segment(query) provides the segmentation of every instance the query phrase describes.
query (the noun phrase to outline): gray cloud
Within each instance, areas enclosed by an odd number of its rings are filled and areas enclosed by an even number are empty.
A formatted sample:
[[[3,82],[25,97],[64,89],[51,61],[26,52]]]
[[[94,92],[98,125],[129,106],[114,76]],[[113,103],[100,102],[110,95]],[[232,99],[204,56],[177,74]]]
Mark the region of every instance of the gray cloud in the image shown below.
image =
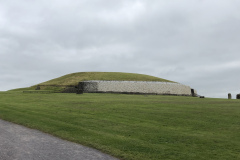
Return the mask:
[[[78,1],[68,0],[58,1],[54,0],[32,1],[25,0],[19,1],[6,1],[0,0],[0,74],[0,90],[5,90],[33,85],[69,73],[85,71],[107,71],[130,72],[146,74],[168,79],[188,85],[198,90],[199,94],[211,97],[226,97],[227,93],[231,92],[235,94],[239,92],[238,78],[239,79],[238,71],[240,67],[240,59],[238,55],[240,38],[240,12],[239,8],[240,2],[236,0],[214,0],[210,1],[202,0],[195,1],[185,0],[181,1],[135,0],[130,1],[124,0],[120,1],[114,0],[82,0]]]

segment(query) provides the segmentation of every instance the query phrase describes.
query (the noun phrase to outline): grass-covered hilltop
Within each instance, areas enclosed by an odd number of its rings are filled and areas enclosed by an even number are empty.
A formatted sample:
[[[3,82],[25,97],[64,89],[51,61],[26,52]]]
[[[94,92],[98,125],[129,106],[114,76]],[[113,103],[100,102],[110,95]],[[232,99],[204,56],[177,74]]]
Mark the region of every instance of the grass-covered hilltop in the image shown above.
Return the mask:
[[[65,75],[61,77],[44,82],[38,85],[77,85],[80,81],[99,80],[105,80],[124,81],[152,81],[169,82],[173,82],[168,80],[152,76],[142,74],[130,73],[112,72],[80,72],[76,73],[73,73]]]
[[[34,89],[38,86],[41,86],[41,90],[50,90],[59,91],[63,90],[66,86],[74,86],[78,85],[79,82],[84,81],[97,80],[116,81],[149,81],[168,82],[175,82],[168,80],[164,79],[148,75],[133,73],[112,72],[111,72],[80,72],[76,73],[73,73],[62,76],[58,78],[53,79],[30,87],[24,88],[15,89],[14,91],[20,90],[18,91],[25,90],[36,90]]]

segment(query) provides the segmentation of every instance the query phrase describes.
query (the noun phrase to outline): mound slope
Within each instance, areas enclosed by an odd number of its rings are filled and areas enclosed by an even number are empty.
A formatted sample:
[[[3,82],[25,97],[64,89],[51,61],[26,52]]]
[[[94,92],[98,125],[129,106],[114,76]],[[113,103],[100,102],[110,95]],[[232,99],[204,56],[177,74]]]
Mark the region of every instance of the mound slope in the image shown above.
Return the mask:
[[[84,81],[97,80],[116,81],[149,81],[168,82],[174,82],[169,80],[168,80],[152,76],[142,74],[130,73],[112,72],[77,72],[79,73],[74,73],[65,75],[61,77],[44,82],[39,84],[40,85],[77,85],[79,82]]]
[[[63,90],[65,86],[77,86],[79,82],[84,81],[98,80],[107,81],[146,81],[165,82],[169,82],[176,83],[176,82],[165,79],[152,76],[148,75],[133,73],[113,72],[76,72],[78,73],[73,73],[62,76],[36,85],[26,88],[15,89],[15,91],[28,90],[35,90],[36,86],[41,86],[41,90],[52,90],[59,91]]]

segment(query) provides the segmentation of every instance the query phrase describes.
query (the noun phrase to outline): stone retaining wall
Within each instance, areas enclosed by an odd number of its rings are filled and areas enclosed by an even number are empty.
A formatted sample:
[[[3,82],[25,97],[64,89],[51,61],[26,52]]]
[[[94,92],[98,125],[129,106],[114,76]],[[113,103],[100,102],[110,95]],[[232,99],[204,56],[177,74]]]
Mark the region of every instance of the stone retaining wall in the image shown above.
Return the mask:
[[[159,82],[138,81],[84,81],[79,83],[79,89],[83,89],[83,92],[98,93],[106,92],[106,93],[110,92],[111,93],[130,93],[149,94],[154,94],[175,95],[181,95],[190,96],[192,95],[190,87],[179,83]],[[195,96],[197,94],[195,90],[194,91]]]

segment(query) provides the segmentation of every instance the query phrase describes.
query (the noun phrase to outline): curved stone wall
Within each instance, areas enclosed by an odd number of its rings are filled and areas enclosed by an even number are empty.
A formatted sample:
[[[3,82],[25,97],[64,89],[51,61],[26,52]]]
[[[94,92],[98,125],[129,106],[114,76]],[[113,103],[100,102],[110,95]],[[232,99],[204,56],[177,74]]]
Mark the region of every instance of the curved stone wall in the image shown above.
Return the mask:
[[[190,96],[192,95],[190,87],[179,83],[159,82],[138,81],[84,81],[79,83],[79,88],[83,90],[83,92],[92,92],[96,93],[100,92],[104,92],[109,93],[107,92],[116,93],[129,93],[150,94],[155,94],[176,95],[183,95]],[[194,89],[194,94],[196,94],[196,92]]]

